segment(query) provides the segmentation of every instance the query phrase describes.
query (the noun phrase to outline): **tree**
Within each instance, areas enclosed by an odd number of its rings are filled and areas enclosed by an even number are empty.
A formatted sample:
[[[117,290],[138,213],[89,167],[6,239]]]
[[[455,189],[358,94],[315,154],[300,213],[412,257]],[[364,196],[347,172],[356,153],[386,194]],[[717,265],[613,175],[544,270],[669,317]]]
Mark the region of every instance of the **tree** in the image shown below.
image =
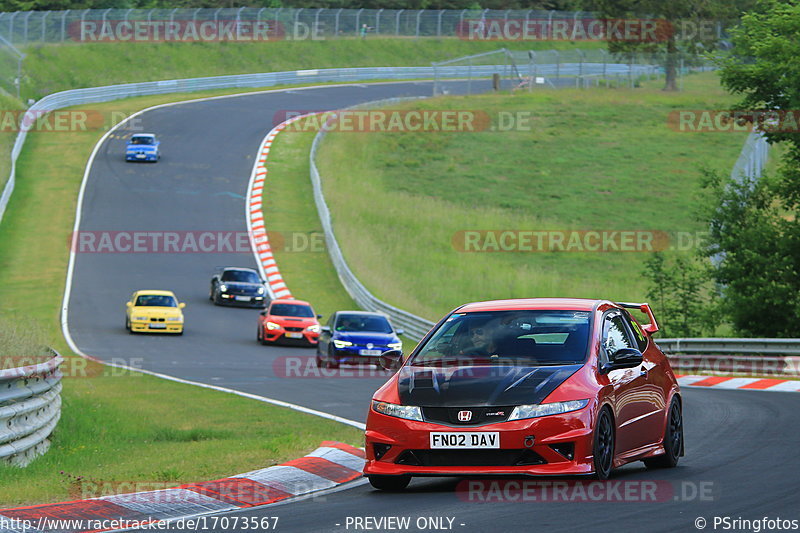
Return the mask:
[[[800,55],[800,5],[795,1],[760,0],[755,11],[744,16],[739,27],[732,32],[734,47],[733,54],[720,60],[722,84],[731,92],[743,96],[735,108],[740,110],[783,113],[781,121],[773,127],[768,124],[763,125],[764,134],[770,143],[784,142],[788,148],[784,156],[778,192],[787,209],[796,209],[800,203],[800,135],[797,124],[791,123],[800,120],[800,65],[797,60]]]
[[[677,77],[680,57],[695,58],[699,55],[717,47],[720,40],[717,30],[725,27],[738,18],[743,9],[753,5],[754,0],[585,0],[584,9],[598,12],[604,17],[620,19],[640,18],[644,17],[664,21],[663,30],[659,32],[660,38],[655,42],[608,41],[609,52],[624,54],[638,53],[663,54],[666,80],[664,90],[677,90]]]
[[[696,337],[708,332],[713,332],[718,323],[718,315],[713,292],[709,290],[709,271],[696,257],[680,255],[669,261],[662,252],[656,252],[645,262],[644,277],[651,281],[647,293],[647,298],[651,301],[662,325],[663,335],[681,337]]]
[[[708,214],[710,233],[706,254],[713,262],[713,277],[722,289],[721,303],[724,314],[730,319],[736,331],[747,336],[768,337],[797,337],[800,333],[800,227],[797,211],[787,211],[781,192],[780,181],[768,177],[732,181],[711,175],[705,187],[709,197]]]

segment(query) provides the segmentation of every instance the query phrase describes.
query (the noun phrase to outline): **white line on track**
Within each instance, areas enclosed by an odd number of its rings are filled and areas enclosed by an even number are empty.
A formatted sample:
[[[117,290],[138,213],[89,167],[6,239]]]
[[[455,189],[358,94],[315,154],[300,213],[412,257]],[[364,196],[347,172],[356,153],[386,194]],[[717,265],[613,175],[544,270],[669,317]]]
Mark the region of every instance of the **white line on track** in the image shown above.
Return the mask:
[[[72,287],[76,256],[74,241],[71,247],[61,311],[61,326],[64,337],[72,351],[82,357],[107,366],[126,369],[171,381],[223,392],[287,408],[344,424],[364,430],[366,424],[277,399],[260,396],[233,389],[183,379],[177,377],[125,365],[107,362],[83,352],[76,344],[70,334],[68,320],[68,310]],[[130,120],[146,112],[162,108],[206,101],[272,93],[286,93],[287,89],[279,89],[193,99],[156,105],[136,112],[106,132],[95,145],[88,160],[82,180],[76,208],[76,215],[72,234],[74,239],[80,227],[83,201],[88,180],[94,160],[101,147],[114,132]],[[316,86],[292,89],[292,91],[300,91],[334,87],[345,87],[351,84],[333,84],[335,85]]]

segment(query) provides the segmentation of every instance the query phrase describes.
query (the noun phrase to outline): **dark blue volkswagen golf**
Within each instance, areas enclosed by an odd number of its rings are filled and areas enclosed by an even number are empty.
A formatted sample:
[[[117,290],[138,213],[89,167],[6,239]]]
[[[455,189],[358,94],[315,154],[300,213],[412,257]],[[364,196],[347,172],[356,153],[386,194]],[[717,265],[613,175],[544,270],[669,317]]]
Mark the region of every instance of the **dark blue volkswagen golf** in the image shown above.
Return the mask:
[[[341,364],[372,364],[379,365],[380,354],[390,350],[402,350],[402,343],[398,336],[403,334],[403,330],[395,330],[386,316],[379,313],[360,311],[338,311],[331,316],[326,326],[322,327],[317,348],[316,362],[318,367],[336,368]]]

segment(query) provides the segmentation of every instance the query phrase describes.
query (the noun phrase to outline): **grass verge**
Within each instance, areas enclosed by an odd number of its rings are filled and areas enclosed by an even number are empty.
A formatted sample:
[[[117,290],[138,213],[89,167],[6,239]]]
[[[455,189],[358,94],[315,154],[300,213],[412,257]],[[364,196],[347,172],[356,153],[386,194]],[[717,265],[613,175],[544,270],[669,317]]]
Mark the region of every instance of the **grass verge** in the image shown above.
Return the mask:
[[[285,234],[284,247],[273,249],[277,264],[285,281],[295,297],[310,301],[317,312],[323,314],[323,324],[334,311],[359,308],[341,284],[331,260],[324,246],[324,237],[313,198],[308,155],[316,133],[300,121],[297,131],[287,130],[278,135],[272,145],[267,163],[269,171],[262,204],[269,231]],[[403,335],[404,350],[408,353],[415,343]]]
[[[4,322],[41,324],[41,338],[66,357],[62,420],[53,436],[52,450],[23,470],[0,465],[0,507],[66,500],[74,495],[76,480],[167,482],[171,484],[218,478],[281,462],[311,450],[323,439],[336,439],[356,445],[362,442],[362,433],[354,428],[230,395],[169,382],[140,374],[123,372],[86,362],[72,353],[61,336],[59,315],[68,259],[68,237],[73,226],[77,196],[88,154],[103,132],[93,131],[56,134],[31,132],[17,164],[18,184],[0,230],[0,298]],[[119,111],[127,113],[161,103],[210,95],[196,93],[189,95],[167,95],[132,99],[93,106],[99,111]],[[13,352],[22,345],[13,344],[8,348]]]
[[[637,301],[645,298],[647,283],[641,276],[647,252],[531,252],[463,253],[462,230],[655,231],[668,233],[677,252],[680,232],[685,249],[696,245],[696,234],[707,229],[694,218],[702,166],[729,173],[744,143],[744,134],[677,132],[666,125],[670,110],[724,109],[733,101],[719,86],[714,73],[687,77],[681,93],[664,93],[660,81],[645,83],[643,89],[539,90],[535,92],[440,98],[396,106],[392,109],[477,110],[496,118],[501,113],[532,112],[532,128],[477,132],[332,133],[318,154],[326,196],[333,212],[335,231],[352,270],[375,295],[397,306],[433,320],[463,302],[497,298],[565,296]]]
[[[155,80],[322,68],[382,66],[429,66],[431,61],[440,61],[498,49],[502,46],[512,49],[524,50],[598,48],[603,43],[539,42],[508,42],[504,43],[471,41],[453,38],[443,39],[370,38],[365,40],[349,39],[236,43],[232,42],[158,43],[128,42],[36,45],[25,48],[22,91],[24,98],[40,98],[47,94],[68,89]]]

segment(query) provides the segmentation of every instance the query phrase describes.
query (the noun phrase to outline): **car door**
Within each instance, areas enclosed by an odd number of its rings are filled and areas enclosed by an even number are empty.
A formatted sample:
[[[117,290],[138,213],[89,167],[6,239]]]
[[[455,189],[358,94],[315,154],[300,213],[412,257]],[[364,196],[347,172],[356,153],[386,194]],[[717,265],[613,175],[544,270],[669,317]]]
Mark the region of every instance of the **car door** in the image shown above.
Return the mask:
[[[666,402],[671,386],[671,381],[667,375],[663,363],[664,357],[655,345],[641,329],[638,323],[630,317],[627,311],[623,315],[623,319],[633,334],[634,340],[643,355],[642,371],[646,373],[646,382],[641,393],[643,400],[647,402],[646,410],[650,414],[642,420],[641,431],[648,436],[646,444],[660,443],[663,438],[663,434],[666,417]]]
[[[337,313],[333,313],[330,317],[325,327],[325,329],[321,329],[318,342],[318,351],[319,353],[327,355],[337,315]]]
[[[653,413],[645,396],[647,385],[647,373],[642,371],[642,365],[633,368],[613,369],[606,372],[613,387],[614,406],[617,431],[616,454],[625,453],[650,443],[650,433],[646,427],[649,421],[645,420]],[[613,361],[613,354],[618,350],[624,348],[638,348],[621,310],[614,310],[604,315],[601,344],[601,360]]]

